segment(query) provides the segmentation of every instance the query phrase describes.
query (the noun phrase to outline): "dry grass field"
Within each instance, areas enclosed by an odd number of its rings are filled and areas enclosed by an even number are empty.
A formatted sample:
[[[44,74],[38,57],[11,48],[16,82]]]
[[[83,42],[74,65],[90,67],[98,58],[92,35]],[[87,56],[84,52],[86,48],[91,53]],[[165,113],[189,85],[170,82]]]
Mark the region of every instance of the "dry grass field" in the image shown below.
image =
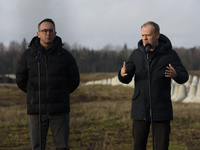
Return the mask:
[[[70,138],[69,145],[72,150],[132,150],[133,145],[133,141],[131,133],[132,131],[132,120],[130,119],[131,99],[134,89],[129,87],[115,86],[103,86],[99,85],[91,86],[85,86],[83,83],[90,80],[96,80],[114,77],[117,73],[96,73],[94,74],[81,74],[81,84],[75,92],[71,94],[70,133]],[[26,94],[20,91],[15,84],[0,84],[0,150],[9,150],[13,149],[18,150],[31,150],[30,145],[30,141],[28,125],[28,117],[26,113]],[[200,150],[200,104],[186,104],[178,102],[173,104],[174,112],[174,119],[171,124],[170,146],[169,150]],[[47,144],[47,150],[55,149],[50,128],[49,130]],[[148,143],[148,150],[151,150],[151,135],[150,133]]]

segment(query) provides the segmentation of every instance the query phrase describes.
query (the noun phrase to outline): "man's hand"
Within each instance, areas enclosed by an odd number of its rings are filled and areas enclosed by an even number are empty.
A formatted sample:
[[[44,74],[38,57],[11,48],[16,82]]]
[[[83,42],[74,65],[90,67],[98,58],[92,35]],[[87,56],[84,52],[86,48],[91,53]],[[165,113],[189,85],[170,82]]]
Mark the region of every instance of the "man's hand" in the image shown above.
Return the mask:
[[[126,70],[126,61],[125,63],[124,61],[123,66],[121,69],[121,76],[124,77],[127,75]]]
[[[168,69],[165,71],[165,77],[176,78],[178,75],[176,71],[172,66],[170,63],[169,66],[165,67]]]

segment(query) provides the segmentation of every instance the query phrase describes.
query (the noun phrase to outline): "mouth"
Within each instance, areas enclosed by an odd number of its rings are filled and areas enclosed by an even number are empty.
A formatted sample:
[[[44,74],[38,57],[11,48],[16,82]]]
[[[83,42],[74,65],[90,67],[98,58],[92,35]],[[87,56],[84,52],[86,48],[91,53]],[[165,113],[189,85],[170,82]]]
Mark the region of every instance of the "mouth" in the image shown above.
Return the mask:
[[[47,36],[49,37],[44,38],[47,40],[51,40],[51,37]]]
[[[148,42],[143,42],[144,47],[147,43],[150,43]]]

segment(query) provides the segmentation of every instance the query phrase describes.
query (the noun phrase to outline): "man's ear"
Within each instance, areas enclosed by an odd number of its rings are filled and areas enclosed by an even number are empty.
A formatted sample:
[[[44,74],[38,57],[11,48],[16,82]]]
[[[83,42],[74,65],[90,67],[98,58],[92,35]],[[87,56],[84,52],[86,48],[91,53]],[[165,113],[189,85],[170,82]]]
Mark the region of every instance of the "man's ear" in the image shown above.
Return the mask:
[[[38,38],[40,38],[40,33],[38,31],[37,34]]]
[[[159,39],[160,33],[161,32],[157,32],[156,37],[157,35],[157,39]]]

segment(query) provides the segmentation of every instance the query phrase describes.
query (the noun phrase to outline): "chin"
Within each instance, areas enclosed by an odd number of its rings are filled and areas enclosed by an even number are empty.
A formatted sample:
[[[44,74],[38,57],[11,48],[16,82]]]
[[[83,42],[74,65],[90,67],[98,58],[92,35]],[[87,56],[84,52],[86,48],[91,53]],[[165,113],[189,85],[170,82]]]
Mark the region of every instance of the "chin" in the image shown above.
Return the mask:
[[[46,43],[53,43],[53,41],[51,40],[47,40]]]

